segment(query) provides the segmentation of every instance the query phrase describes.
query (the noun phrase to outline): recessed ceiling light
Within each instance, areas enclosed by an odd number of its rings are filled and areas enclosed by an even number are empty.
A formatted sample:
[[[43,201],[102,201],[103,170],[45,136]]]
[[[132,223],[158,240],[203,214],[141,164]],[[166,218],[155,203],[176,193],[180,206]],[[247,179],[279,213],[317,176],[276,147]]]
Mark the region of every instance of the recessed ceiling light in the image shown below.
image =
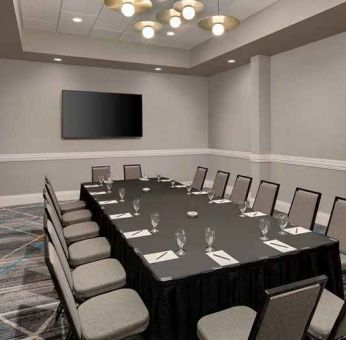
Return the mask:
[[[62,59],[57,57],[53,59],[55,60],[53,61],[60,62],[62,61]]]
[[[169,31],[165,34],[168,36],[174,36],[175,34],[175,32],[171,31]]]
[[[79,17],[74,17],[72,20],[77,23],[79,23],[83,21],[83,19]]]
[[[155,71],[161,71],[163,69],[161,67],[157,67],[156,66]]]
[[[228,62],[229,63],[235,63],[237,61],[233,59],[229,59]]]

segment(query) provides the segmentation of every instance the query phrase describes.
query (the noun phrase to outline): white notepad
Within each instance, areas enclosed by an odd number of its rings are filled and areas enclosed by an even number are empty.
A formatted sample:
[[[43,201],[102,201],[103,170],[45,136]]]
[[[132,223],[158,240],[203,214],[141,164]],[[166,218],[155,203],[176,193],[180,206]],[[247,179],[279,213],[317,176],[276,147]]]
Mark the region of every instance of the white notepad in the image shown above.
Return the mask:
[[[199,191],[197,192],[192,192],[193,195],[201,195],[208,194],[208,192],[204,191]]]
[[[160,182],[169,182],[172,180],[168,179],[161,179]]]
[[[245,216],[253,218],[251,217],[257,217],[266,216],[266,214],[258,211],[253,212],[245,213],[244,214]]]
[[[93,196],[106,194],[106,192],[104,191],[100,191],[102,192],[90,192],[90,195],[94,195]]]
[[[186,185],[182,184],[180,185],[175,185],[175,188],[186,188]]]
[[[233,201],[226,199],[216,199],[218,200],[213,200],[213,203],[219,204],[230,203]]]
[[[94,184],[92,185],[84,185],[85,188],[94,188],[102,186],[99,184]]]
[[[109,218],[113,220],[116,219],[122,219],[129,218],[133,217],[131,213],[120,213],[119,214],[115,214],[108,216],[111,217]]]
[[[296,250],[297,249],[293,247],[276,239],[272,240],[271,240],[263,242],[265,244],[283,253],[284,253]]]
[[[224,251],[222,250],[217,250],[219,251],[214,251],[206,254],[210,257],[210,258],[216,262],[221,266],[225,266],[240,263],[237,260]]]
[[[149,181],[149,178],[139,178],[140,181]]]
[[[141,229],[143,230],[139,230],[128,232],[123,233],[126,239],[136,238],[138,237],[151,236],[151,233],[146,229]]]
[[[166,261],[177,259],[180,258],[171,250],[167,250],[169,251],[165,251],[149,254],[144,255],[144,257],[148,263],[153,264],[151,263],[156,263]]]
[[[289,228],[285,229],[286,232],[290,234],[296,235],[301,234],[310,233],[311,231],[311,230],[301,227],[291,227],[293,228]]]
[[[100,201],[98,202],[100,205],[115,204],[119,202],[116,200],[108,200],[104,201]]]

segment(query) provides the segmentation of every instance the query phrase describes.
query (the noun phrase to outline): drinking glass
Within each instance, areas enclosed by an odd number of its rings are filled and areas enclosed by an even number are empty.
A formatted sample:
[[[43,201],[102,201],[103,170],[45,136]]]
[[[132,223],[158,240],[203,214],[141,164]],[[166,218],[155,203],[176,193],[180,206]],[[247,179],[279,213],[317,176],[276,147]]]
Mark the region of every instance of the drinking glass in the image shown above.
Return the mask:
[[[102,185],[104,180],[104,176],[100,176],[99,178],[99,182],[101,186]]]
[[[286,214],[279,214],[277,217],[279,224],[281,230],[280,230],[279,234],[284,235],[287,233],[284,231],[288,223],[288,218]]]
[[[171,179],[171,188],[174,188],[175,182],[175,180],[173,179]]]
[[[110,193],[111,193],[112,186],[113,182],[111,178],[107,178],[109,179],[104,180],[105,186],[106,184],[107,192]]]
[[[160,182],[161,176],[159,173],[157,176],[157,182]]]
[[[150,216],[151,218],[151,223],[153,228],[149,231],[152,233],[156,233],[160,231],[157,228],[157,227],[159,224],[160,220],[160,216],[158,212],[153,212],[153,214],[152,212]]]
[[[133,202],[133,206],[135,211],[134,215],[137,216],[141,215],[140,214],[139,212],[140,208],[140,199],[138,198],[136,199],[134,199]]]
[[[206,252],[210,252],[214,251],[213,244],[215,240],[215,230],[211,228],[207,227],[205,230],[205,240],[208,246],[205,248]]]
[[[190,195],[191,195],[192,183],[191,182],[187,182],[186,186],[187,190],[187,194]]]
[[[269,220],[265,218],[261,218],[259,224],[260,229],[263,235],[263,236],[259,238],[263,241],[267,241],[270,239],[266,236],[269,231],[270,227],[270,222]]]
[[[125,201],[124,197],[125,199],[126,192],[125,188],[119,188],[118,193],[119,193],[120,201],[120,202],[124,202]]]
[[[215,192],[211,191],[208,193],[209,202],[207,203],[212,204],[213,203],[214,193]]]
[[[186,249],[185,251],[184,246],[187,240],[185,231],[183,230],[179,230],[175,233],[177,244],[179,248],[176,252],[177,255],[182,256],[186,254]]]
[[[241,213],[240,217],[244,217],[247,215],[244,215],[244,211],[245,212],[247,207],[245,202],[242,202],[241,204],[240,202],[238,206]]]
[[[250,207],[250,201],[246,200],[248,201],[245,201],[246,209],[249,209]]]

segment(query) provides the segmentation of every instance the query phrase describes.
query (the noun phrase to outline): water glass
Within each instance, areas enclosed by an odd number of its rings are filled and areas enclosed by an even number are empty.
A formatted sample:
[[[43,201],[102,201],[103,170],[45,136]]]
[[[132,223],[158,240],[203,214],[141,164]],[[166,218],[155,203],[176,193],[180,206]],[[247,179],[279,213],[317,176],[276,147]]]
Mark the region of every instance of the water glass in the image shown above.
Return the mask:
[[[108,194],[109,193],[111,193],[112,186],[113,182],[111,178],[107,178],[109,179],[105,179],[104,182],[106,186]]]
[[[187,182],[186,184],[187,192],[188,195],[191,195],[192,183],[191,182]]]
[[[244,217],[247,215],[244,215],[244,213],[246,210],[247,206],[245,202],[242,202],[241,204],[240,202],[238,206],[241,213],[240,217]]]
[[[171,188],[174,188],[175,182],[175,180],[173,179],[171,179]]]
[[[280,230],[279,234],[284,235],[287,233],[284,231],[288,223],[288,218],[286,214],[278,214],[277,217],[279,224],[281,230]]]
[[[161,175],[159,173],[157,176],[157,182],[160,182],[161,178]]]
[[[104,181],[104,176],[100,176],[99,179],[99,184],[102,185]]]
[[[133,199],[133,206],[135,211],[134,215],[137,216],[141,215],[140,214],[139,212],[140,208],[140,200],[138,197],[137,199]]]
[[[156,233],[160,231],[157,228],[159,224],[160,220],[160,216],[158,212],[153,212],[153,214],[152,212],[150,216],[151,218],[151,223],[153,228],[149,231],[152,233]]]
[[[214,251],[213,244],[215,240],[215,230],[211,228],[207,227],[205,230],[205,240],[207,244],[206,251],[206,252],[210,252]]]
[[[213,203],[214,193],[215,192],[211,191],[208,193],[209,202],[207,203],[212,204]]]
[[[263,241],[267,241],[270,239],[266,236],[269,231],[270,227],[270,220],[266,218],[261,218],[259,222],[259,226],[263,236],[259,238]]]
[[[176,241],[179,248],[175,253],[180,256],[182,256],[186,254],[186,250],[184,248],[185,242],[186,244],[187,239],[186,235],[185,230],[179,230],[175,232],[176,240]]]
[[[125,188],[119,188],[118,193],[119,193],[120,201],[120,202],[124,202],[125,201],[124,197],[125,199],[126,192]]]

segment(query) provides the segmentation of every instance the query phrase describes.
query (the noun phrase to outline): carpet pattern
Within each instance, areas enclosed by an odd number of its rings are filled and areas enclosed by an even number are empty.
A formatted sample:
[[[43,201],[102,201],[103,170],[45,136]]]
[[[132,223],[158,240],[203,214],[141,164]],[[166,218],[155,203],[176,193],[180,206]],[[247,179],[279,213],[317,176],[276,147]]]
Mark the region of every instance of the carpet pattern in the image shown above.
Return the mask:
[[[64,312],[56,324],[55,321],[55,312],[59,303],[52,281],[44,260],[42,219],[44,213],[42,204],[33,204],[4,208],[0,208],[0,340],[21,339],[39,340],[44,339],[65,339],[68,331],[68,324]],[[316,226],[315,231],[324,233],[324,227]],[[142,337],[133,337],[132,340],[140,340]],[[344,287],[346,281],[344,276]]]

